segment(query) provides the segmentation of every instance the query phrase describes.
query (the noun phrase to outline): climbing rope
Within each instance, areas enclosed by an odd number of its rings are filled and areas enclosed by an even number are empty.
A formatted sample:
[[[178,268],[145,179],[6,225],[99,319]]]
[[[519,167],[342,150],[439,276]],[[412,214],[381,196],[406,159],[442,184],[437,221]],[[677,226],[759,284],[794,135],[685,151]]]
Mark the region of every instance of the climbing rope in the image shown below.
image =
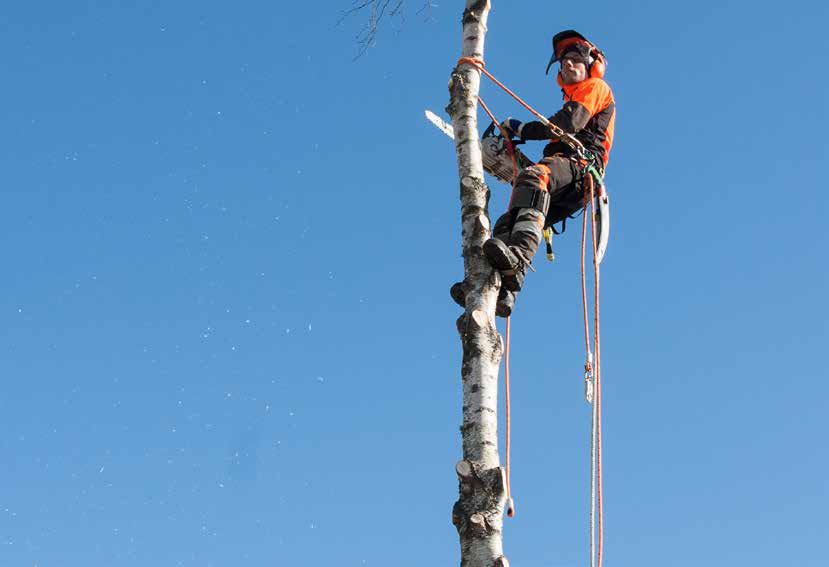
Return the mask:
[[[461,57],[458,61],[458,65],[466,63],[471,65],[476,68],[532,114],[558,137],[564,142],[581,155],[585,155],[586,149],[580,140],[571,134],[566,132],[535,110],[515,93],[501,82],[493,75],[485,69],[485,64],[483,60],[472,57]]]
[[[587,214],[583,218],[581,253],[581,277],[586,354],[585,369],[585,397],[592,407],[591,416],[591,436],[590,449],[591,471],[591,504],[589,517],[590,529],[590,559],[592,567],[601,567],[603,550],[603,522],[601,456],[601,385],[600,362],[600,270],[596,250],[595,186],[593,177],[589,172],[584,178],[589,187],[591,234],[593,247],[594,285],[594,349],[591,351],[585,268],[585,259]]]
[[[509,316],[506,319],[505,342],[505,353],[504,357],[505,363],[505,415],[506,427],[505,438],[505,449],[506,453],[505,462],[505,479],[507,499],[507,513],[508,517],[513,517],[515,513],[514,502],[511,495],[510,470],[510,425],[511,421],[510,416],[510,366],[509,361],[510,347],[510,327],[511,320]]]
[[[505,485],[507,500],[507,517],[515,517],[515,507],[511,492],[510,448],[511,444],[510,373],[509,359],[510,351],[510,329],[511,319],[508,315],[506,322],[504,354],[505,374]],[[509,155],[510,155],[513,169],[513,176],[512,185],[514,189],[518,173],[516,153],[509,135],[483,100],[479,95],[478,101],[491,120],[498,128],[506,142]]]
[[[583,302],[586,352],[585,373],[585,395],[592,406],[591,417],[591,494],[590,525],[590,567],[601,567],[603,552],[603,517],[601,457],[601,389],[600,356],[600,272],[597,251],[594,169],[592,161],[588,161],[585,177],[589,186],[591,233],[593,249],[594,283],[594,347],[591,351],[585,268],[586,214],[583,221],[581,253],[582,298]],[[457,64],[470,64],[491,80],[538,119],[583,159],[593,157],[579,140],[552,123],[486,70],[483,60],[471,57],[461,57]],[[505,346],[506,431],[506,465],[505,478],[508,503],[507,513],[510,518],[514,515],[514,504],[511,496],[510,479],[510,394],[509,379],[510,317],[507,316]],[[511,138],[479,95],[478,101],[507,142],[507,147],[511,157],[514,175],[512,184],[514,188],[518,172],[515,152],[511,142]]]

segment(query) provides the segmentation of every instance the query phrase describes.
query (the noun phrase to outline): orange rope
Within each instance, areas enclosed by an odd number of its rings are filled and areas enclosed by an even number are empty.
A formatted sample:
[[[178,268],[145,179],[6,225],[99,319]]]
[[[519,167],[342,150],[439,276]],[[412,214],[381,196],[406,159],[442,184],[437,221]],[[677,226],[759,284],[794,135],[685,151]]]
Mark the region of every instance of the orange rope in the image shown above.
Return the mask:
[[[603,551],[603,514],[602,491],[601,452],[601,394],[600,353],[600,270],[596,253],[597,238],[596,231],[595,198],[595,187],[592,175],[588,173],[591,226],[591,235],[594,254],[593,258],[594,274],[594,340],[595,362],[593,366],[593,404],[595,404],[596,420],[596,477],[598,533],[597,567],[601,567]],[[582,231],[582,292],[584,312],[585,336],[588,359],[585,364],[585,372],[589,374],[591,362],[588,315],[585,271],[584,267],[586,232],[586,213]]]
[[[515,509],[513,500],[511,496],[510,471],[510,444],[511,436],[510,425],[511,421],[510,416],[510,367],[509,362],[510,346],[510,325],[511,317],[506,317],[505,344],[505,404],[506,438],[505,447],[506,453],[505,476],[507,500],[507,517],[513,517],[515,513]]]
[[[469,64],[475,67],[513,98],[526,109],[545,123],[548,119],[532,108],[515,93],[498,80],[489,72],[485,69],[483,60],[471,57],[463,57],[458,60],[458,65],[465,63]]]
[[[507,316],[506,320],[504,361],[505,365],[505,420],[506,424],[505,438],[505,486],[507,498],[507,517],[515,517],[515,508],[511,493],[510,471],[511,424],[509,356],[510,352],[510,324],[511,318]],[[513,170],[513,188],[518,174],[518,169],[515,151],[509,135],[483,100],[479,95],[478,101],[491,120],[498,128],[506,142],[511,159]],[[473,61],[479,61],[471,58],[461,58]],[[481,71],[483,68],[476,65]]]
[[[559,137],[566,143],[575,149],[581,151],[585,149],[582,143],[572,135],[567,133],[540,113],[535,110],[520,97],[486,70],[483,60],[471,57],[461,57],[458,61],[458,65],[466,63],[471,65],[476,68],[503,90],[538,119],[546,126],[551,129],[554,134]]]
[[[510,325],[511,317],[506,317],[505,344],[505,352],[504,356],[505,368],[505,423],[506,427],[505,438],[505,478],[507,501],[507,517],[514,517],[515,513],[515,509],[514,502],[511,496],[510,465],[511,426],[510,409],[510,373],[509,369],[510,339]],[[518,171],[516,157],[514,148],[510,140],[510,136],[501,125],[480,96],[478,98],[480,104],[494,124],[496,124],[505,140],[510,154],[513,168],[513,188],[517,177]]]

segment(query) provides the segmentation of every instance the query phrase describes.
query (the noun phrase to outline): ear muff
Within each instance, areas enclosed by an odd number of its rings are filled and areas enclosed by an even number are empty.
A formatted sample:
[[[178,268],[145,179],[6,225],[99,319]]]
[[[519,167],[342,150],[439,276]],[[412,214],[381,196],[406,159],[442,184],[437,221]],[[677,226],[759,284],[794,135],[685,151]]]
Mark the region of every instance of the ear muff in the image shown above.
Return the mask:
[[[593,63],[589,66],[588,76],[592,78],[603,78],[606,72],[607,62],[603,53],[594,46],[592,46],[591,55],[594,59]]]

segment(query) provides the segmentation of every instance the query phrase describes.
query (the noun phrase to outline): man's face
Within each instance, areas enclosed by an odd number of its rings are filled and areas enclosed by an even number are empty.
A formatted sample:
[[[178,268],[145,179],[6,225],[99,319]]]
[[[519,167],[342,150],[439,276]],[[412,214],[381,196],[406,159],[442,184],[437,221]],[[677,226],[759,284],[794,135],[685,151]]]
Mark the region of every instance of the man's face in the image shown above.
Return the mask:
[[[565,84],[573,84],[585,80],[587,77],[587,67],[578,57],[575,53],[570,54],[565,54],[561,61],[560,73]]]

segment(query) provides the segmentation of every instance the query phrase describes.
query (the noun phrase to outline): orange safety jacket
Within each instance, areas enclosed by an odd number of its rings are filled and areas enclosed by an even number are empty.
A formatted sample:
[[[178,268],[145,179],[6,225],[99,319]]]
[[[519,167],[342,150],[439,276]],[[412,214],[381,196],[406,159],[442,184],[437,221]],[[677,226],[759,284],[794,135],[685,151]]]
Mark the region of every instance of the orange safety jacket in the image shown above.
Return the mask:
[[[613,140],[615,119],[615,101],[609,85],[602,78],[588,78],[575,84],[564,84],[559,73],[557,80],[562,89],[565,102],[562,109],[548,119],[566,132],[571,133],[600,158],[603,165],[606,165]],[[551,135],[550,129],[540,122],[535,121],[524,124],[521,129],[521,138],[527,140],[537,140],[550,139]],[[570,154],[573,150],[557,138],[553,138],[543,151],[545,157],[559,153]]]

